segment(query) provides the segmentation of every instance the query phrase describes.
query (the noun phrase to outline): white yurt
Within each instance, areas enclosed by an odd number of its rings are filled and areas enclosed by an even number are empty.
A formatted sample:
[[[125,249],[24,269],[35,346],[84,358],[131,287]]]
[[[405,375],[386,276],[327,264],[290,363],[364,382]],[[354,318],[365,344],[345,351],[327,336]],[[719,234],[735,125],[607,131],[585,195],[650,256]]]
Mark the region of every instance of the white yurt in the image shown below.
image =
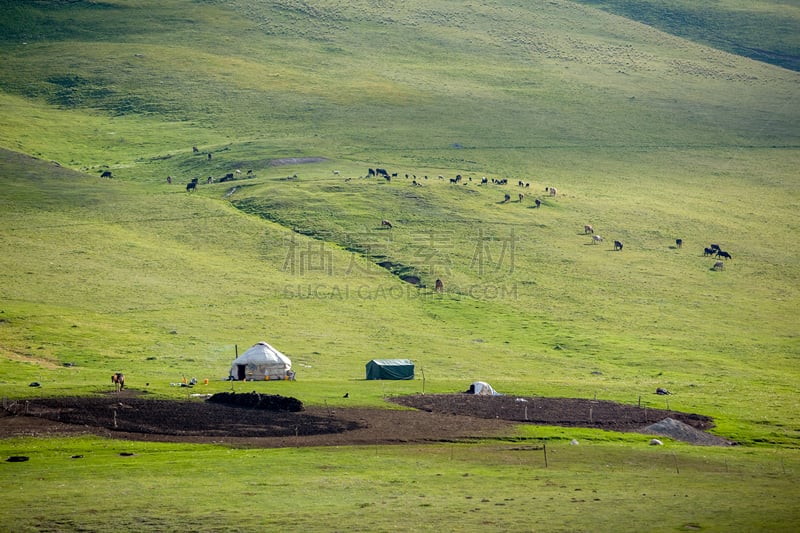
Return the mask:
[[[291,370],[291,360],[286,356],[267,343],[262,341],[254,345],[236,358],[233,362],[230,371],[230,379],[239,381],[246,380],[282,380],[291,378],[293,374]]]

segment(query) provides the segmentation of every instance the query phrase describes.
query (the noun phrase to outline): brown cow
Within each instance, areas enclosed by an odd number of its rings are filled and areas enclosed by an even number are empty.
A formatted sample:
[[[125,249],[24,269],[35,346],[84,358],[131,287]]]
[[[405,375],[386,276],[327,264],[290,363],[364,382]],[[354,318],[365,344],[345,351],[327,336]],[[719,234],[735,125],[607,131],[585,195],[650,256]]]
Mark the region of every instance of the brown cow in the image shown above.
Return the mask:
[[[435,290],[439,292],[443,292],[444,288],[442,280],[437,278],[435,284]]]
[[[112,374],[111,378],[112,382],[115,386],[117,392],[121,391],[124,387],[124,380],[125,382],[124,373],[119,372]]]

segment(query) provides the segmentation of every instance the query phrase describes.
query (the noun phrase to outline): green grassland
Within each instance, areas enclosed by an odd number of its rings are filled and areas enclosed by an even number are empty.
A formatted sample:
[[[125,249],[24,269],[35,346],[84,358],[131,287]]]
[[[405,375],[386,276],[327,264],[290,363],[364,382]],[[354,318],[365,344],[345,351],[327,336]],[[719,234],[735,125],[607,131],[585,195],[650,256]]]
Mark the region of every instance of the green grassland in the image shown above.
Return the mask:
[[[784,2],[727,0],[720,2],[704,2],[674,1],[667,4],[652,0],[638,1],[616,0],[580,0],[584,4],[596,6],[622,16],[648,24],[668,32],[727,51],[797,71],[800,67],[800,39],[797,32],[797,22],[800,15],[800,5],[795,1]],[[770,32],[763,32],[764,28],[770,28]]]
[[[453,392],[480,378],[506,394],[599,398],[664,407],[655,387],[670,389],[669,407],[714,416],[718,432],[743,446],[713,451],[674,443],[656,451],[630,435],[559,428],[521,428],[505,442],[357,449],[240,450],[81,439],[13,439],[0,442],[2,454],[31,454],[33,461],[0,468],[0,530],[105,530],[114,508],[125,514],[128,527],[158,530],[467,530],[481,524],[503,531],[787,530],[798,518],[796,485],[800,443],[797,243],[800,153],[800,79],[795,71],[708,47],[733,32],[750,47],[796,57],[796,30],[799,16],[793,3],[759,2],[764,18],[744,27],[736,2],[702,3],[706,40],[624,10],[629,19],[574,2],[205,1],[110,1],[99,2],[0,2],[0,393],[5,398],[106,392],[111,371],[124,370],[130,386],[156,397],[186,398],[186,391],[169,385],[185,376],[211,380],[202,392],[254,389],[294,396],[311,405],[383,405],[385,396],[422,392]],[[293,383],[224,383],[234,353],[264,339],[291,357],[299,379]],[[363,364],[375,357],[411,357],[419,378],[409,382],[366,382]],[[720,272],[702,250],[714,241],[734,256]],[[242,515],[241,494],[266,509],[262,516]],[[390,181],[366,176],[376,166],[399,174]],[[548,468],[541,463],[541,443],[556,453]],[[582,230],[587,223],[606,239],[597,245]],[[137,453],[115,475],[123,448]],[[641,12],[653,13],[651,2],[627,2]],[[236,181],[205,184],[237,169]],[[62,499],[58,510],[45,504],[44,493]],[[479,184],[483,177],[509,180],[509,185]],[[198,191],[187,194],[184,184],[199,177]],[[437,277],[445,282],[443,294],[431,290]],[[676,1],[669,15],[692,7]],[[422,280],[418,287],[400,279],[412,275]],[[303,165],[286,158],[321,158]]]

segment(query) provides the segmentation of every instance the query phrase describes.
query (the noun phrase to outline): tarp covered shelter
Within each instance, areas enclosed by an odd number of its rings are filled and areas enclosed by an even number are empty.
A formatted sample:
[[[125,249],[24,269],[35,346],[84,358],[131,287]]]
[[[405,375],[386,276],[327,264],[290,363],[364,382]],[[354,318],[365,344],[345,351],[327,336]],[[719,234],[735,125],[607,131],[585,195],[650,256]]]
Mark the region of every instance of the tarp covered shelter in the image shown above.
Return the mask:
[[[373,359],[366,364],[366,380],[373,380],[382,379],[387,380],[410,380],[414,379],[414,363],[407,359]]]
[[[239,381],[244,380],[282,380],[292,375],[291,362],[289,358],[267,343],[262,341],[254,345],[236,358],[231,366],[230,379]]]
[[[500,393],[496,392],[487,382],[477,381],[473,382],[465,393],[479,395],[500,395]]]

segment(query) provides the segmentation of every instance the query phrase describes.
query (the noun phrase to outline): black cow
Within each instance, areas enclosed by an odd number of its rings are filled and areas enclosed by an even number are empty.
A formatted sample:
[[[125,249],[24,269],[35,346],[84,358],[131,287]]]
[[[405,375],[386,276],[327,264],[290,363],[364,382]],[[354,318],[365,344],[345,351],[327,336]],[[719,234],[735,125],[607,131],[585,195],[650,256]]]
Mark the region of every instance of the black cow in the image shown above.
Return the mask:
[[[683,243],[682,239],[676,239],[675,243],[677,247],[677,248],[681,248]]]
[[[717,251],[720,250],[720,245],[718,244],[710,244],[710,248],[713,250]]]
[[[197,186],[197,182],[195,181],[186,184],[186,190],[187,192],[196,190]]]
[[[704,248],[704,256],[711,256],[715,255],[716,251],[715,249],[709,247],[705,247],[707,248]]]
[[[537,198],[535,200],[535,204],[536,208],[539,208],[541,204],[541,200]]]
[[[616,251],[620,251],[623,249],[623,245],[620,241],[616,240],[614,242],[614,250]]]
[[[727,252],[722,250],[718,250],[716,256],[717,258],[732,259],[732,256]]]
[[[109,169],[101,173],[101,178],[112,178],[112,173]]]

